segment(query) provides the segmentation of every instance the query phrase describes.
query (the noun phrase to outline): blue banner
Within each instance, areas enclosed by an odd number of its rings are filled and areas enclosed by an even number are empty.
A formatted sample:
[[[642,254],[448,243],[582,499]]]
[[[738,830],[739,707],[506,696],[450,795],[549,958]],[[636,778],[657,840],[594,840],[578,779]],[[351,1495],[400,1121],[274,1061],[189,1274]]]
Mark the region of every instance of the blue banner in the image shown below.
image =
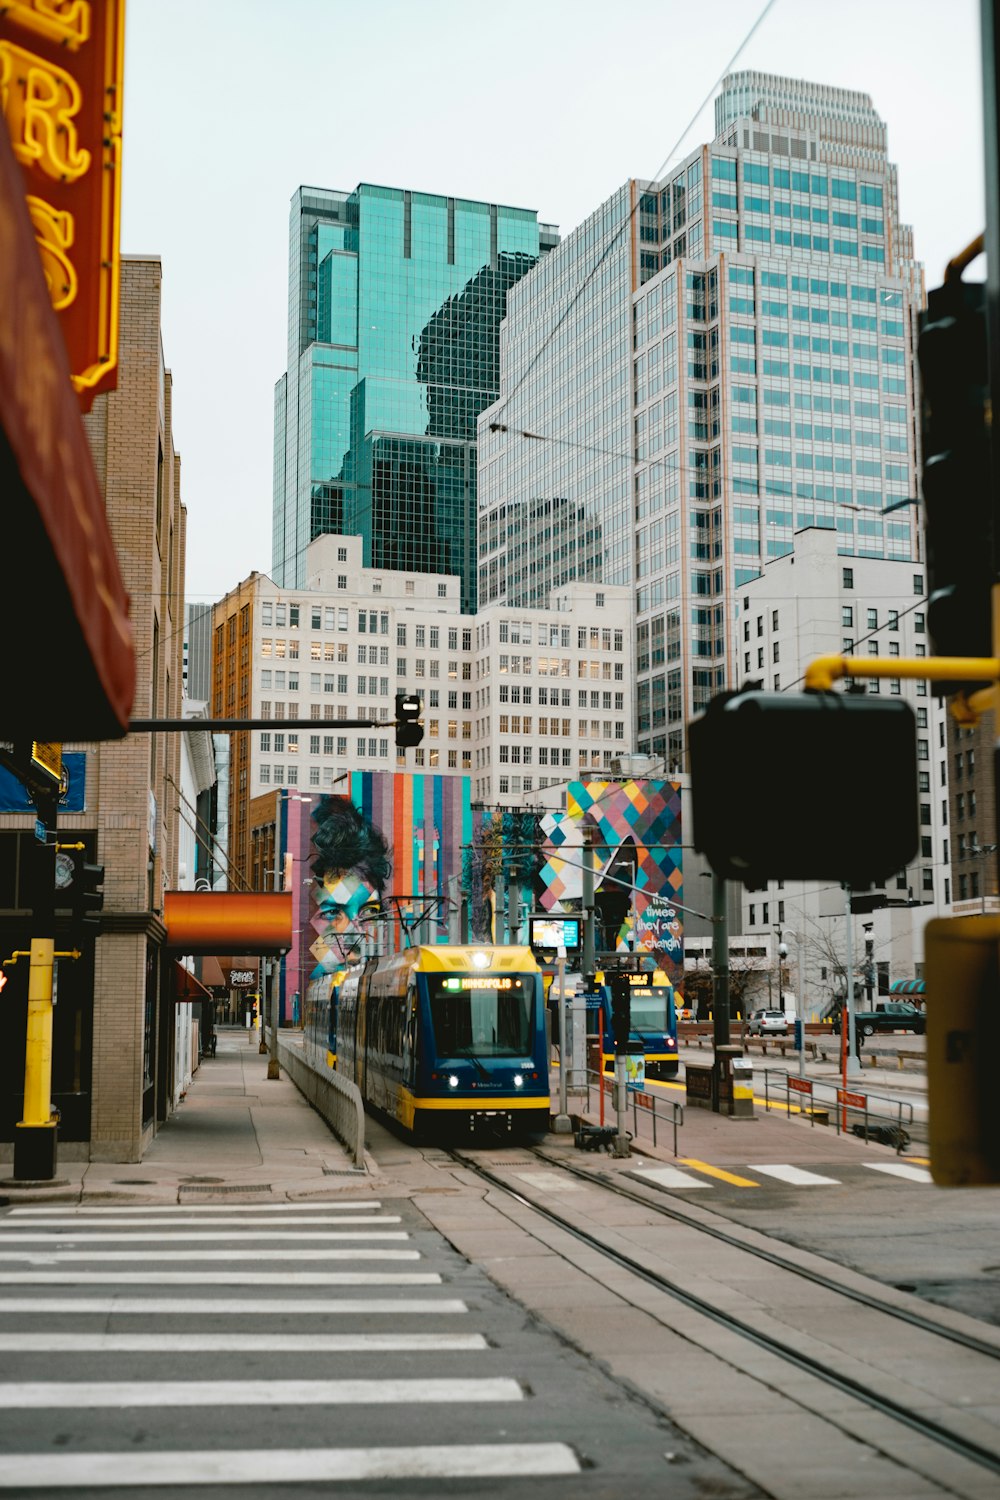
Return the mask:
[[[86,811],[86,752],[64,752],[62,762],[68,783],[66,792],[59,798],[59,814]],[[0,766],[0,812],[15,813],[35,813],[35,806],[21,782],[4,768]]]

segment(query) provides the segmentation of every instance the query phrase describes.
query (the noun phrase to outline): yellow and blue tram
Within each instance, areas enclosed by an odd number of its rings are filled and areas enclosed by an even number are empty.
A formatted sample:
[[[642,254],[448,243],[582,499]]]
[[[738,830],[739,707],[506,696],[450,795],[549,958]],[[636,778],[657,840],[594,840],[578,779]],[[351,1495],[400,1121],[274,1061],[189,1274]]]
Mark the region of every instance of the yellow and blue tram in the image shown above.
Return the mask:
[[[675,995],[673,987],[662,970],[626,973],[630,988],[630,1052],[644,1056],[646,1076],[652,1078],[676,1078],[678,1071],[678,1060]],[[600,1005],[603,1012],[603,1069],[613,1072],[615,1064],[613,1033],[611,1023],[611,992],[608,973],[598,971],[596,977]]]
[[[365,1101],[417,1135],[509,1136],[547,1130],[549,1122],[550,1094],[541,972],[530,949],[520,947],[419,946],[393,956],[369,960],[361,969],[350,972],[339,988],[337,1014],[337,1070],[357,1083]]]
[[[304,1039],[306,1055],[313,1066],[321,1069],[325,1066],[333,1070],[337,1064],[337,1006],[339,989],[348,972],[346,965],[328,974],[322,974],[311,980],[308,987],[304,1023]]]

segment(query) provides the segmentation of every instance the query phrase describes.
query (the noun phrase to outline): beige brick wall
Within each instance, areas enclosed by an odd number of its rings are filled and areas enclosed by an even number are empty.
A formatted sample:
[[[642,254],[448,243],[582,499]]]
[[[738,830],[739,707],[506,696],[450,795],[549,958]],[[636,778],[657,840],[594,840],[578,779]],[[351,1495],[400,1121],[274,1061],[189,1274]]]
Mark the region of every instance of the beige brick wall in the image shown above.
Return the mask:
[[[152,963],[157,1004],[161,961],[163,890],[176,886],[177,815],[180,751],[178,735],[138,735],[88,748],[88,813],[79,821],[98,830],[98,857],[105,867],[105,911],[112,927],[96,943],[91,1159],[137,1161],[151,1130],[142,1126],[147,970]],[[138,663],[134,717],[180,717],[182,673],[184,562],[186,515],[180,499],[180,462],[171,437],[172,380],[164,365],[160,333],[161,265],[156,258],[126,258],[122,264],[121,335],[118,389],[97,399],[85,422],[106,500],[109,521],[131,607]],[[150,792],[156,800],[155,851],[150,872]]]

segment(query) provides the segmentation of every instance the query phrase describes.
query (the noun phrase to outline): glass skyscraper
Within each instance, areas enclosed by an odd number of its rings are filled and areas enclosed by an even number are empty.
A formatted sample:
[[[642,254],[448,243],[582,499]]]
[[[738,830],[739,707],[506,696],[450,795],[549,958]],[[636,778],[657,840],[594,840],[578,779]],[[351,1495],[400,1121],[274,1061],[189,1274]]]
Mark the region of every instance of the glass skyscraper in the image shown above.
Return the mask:
[[[655,184],[629,181],[511,292],[501,339],[500,399],[480,418],[480,600],[541,604],[553,583],[575,576],[633,585],[637,636],[637,748],[683,769],[684,726],[715,692],[735,684],[742,584],[760,575],[767,560],[791,551],[793,532],[808,525],[835,528],[841,555],[918,561],[922,544],[915,510],[905,502],[917,493],[918,427],[913,371],[917,313],[923,301],[922,268],[913,260],[912,231],[899,221],[896,170],[886,157],[886,127],[864,94],[748,71],[727,76],[716,104],[716,135]]]
[[[559,240],[552,227],[538,224],[535,211],[363,184],[349,194],[301,187],[293,197],[290,218],[288,370],[276,386],[272,575],[285,588],[304,583],[307,543],[324,532],[361,535],[366,566],[455,574],[462,578],[462,608],[473,610],[476,598],[476,421],[499,392],[499,329],[509,290]]]

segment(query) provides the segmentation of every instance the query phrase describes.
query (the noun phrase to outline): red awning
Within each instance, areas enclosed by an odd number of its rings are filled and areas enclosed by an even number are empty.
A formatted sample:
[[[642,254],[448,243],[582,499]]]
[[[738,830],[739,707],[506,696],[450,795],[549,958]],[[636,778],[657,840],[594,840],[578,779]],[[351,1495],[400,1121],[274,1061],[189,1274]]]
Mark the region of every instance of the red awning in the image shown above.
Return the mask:
[[[119,738],[127,731],[135,687],[135,658],[128,603],[100,487],[71,381],[67,357],[48,292],[25,199],[24,180],[0,123],[0,492],[4,499],[0,534],[9,577],[0,592],[0,637],[8,644],[0,668],[4,735],[49,741]]]
[[[190,970],[176,960],[173,965],[174,973],[174,998],[176,1003],[188,1003],[205,1000],[213,1000],[212,995]]]

